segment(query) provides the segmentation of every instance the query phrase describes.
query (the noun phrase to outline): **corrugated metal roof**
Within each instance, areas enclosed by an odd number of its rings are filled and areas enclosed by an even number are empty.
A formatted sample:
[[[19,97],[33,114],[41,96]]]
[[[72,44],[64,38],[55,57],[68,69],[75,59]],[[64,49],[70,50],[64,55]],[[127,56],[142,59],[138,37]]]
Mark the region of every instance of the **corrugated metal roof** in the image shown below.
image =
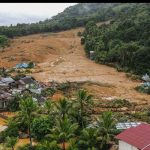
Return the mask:
[[[117,123],[116,128],[119,129],[127,129],[133,127],[135,127],[141,124],[141,122],[123,122],[121,123]]]
[[[2,77],[1,82],[5,83],[9,83],[16,82],[10,77],[6,77],[8,78],[3,78]]]
[[[128,129],[127,129],[118,135],[117,134],[116,138],[121,140],[140,149],[141,150],[150,150],[150,125],[145,123],[141,123],[143,124],[136,126],[138,127],[132,127]]]

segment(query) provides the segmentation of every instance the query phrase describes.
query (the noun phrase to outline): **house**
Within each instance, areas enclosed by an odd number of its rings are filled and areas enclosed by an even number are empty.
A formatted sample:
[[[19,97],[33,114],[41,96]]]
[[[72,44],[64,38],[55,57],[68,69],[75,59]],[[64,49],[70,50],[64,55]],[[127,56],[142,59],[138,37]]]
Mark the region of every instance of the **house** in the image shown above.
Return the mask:
[[[22,78],[18,81],[17,85],[18,83],[18,88],[21,89],[26,89],[33,86],[37,86],[37,81],[32,78],[31,76],[27,76]]]
[[[5,78],[1,77],[0,80],[0,89],[9,88],[14,84],[15,84],[15,79],[14,81],[11,77],[7,77]]]
[[[94,60],[95,54],[95,52],[94,51],[90,51],[90,59],[93,60]]]
[[[141,124],[141,122],[120,122],[116,124],[116,129],[120,130],[124,130],[132,127],[135,127]]]
[[[28,68],[28,64],[26,63],[19,63],[21,64],[17,64],[16,67],[18,69],[24,68]]]
[[[6,109],[7,106],[10,101],[14,99],[13,98],[12,94],[9,93],[5,91],[0,91],[0,108],[1,110]]]
[[[150,82],[150,78],[148,74],[144,74],[146,75],[142,76],[142,80],[144,80],[146,82]]]
[[[117,135],[116,137],[119,141],[119,150],[150,150],[150,124],[143,123],[135,127],[132,127],[123,131],[123,132]]]

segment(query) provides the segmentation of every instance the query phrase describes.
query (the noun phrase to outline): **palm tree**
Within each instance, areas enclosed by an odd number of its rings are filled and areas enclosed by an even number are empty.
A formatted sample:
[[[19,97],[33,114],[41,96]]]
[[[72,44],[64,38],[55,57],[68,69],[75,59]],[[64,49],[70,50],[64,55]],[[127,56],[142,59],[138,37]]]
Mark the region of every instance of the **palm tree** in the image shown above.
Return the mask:
[[[56,120],[56,126],[52,129],[51,130],[51,134],[49,136],[54,140],[56,140],[62,143],[62,149],[65,150],[66,150],[66,144],[64,144],[72,138],[75,137],[75,131],[76,131],[78,127],[77,123],[73,123],[65,116],[62,120],[62,118]]]
[[[84,124],[84,120],[83,118],[84,116],[85,111],[86,113],[87,114],[89,106],[91,106],[92,103],[93,105],[92,96],[93,95],[90,95],[86,92],[88,91],[83,90],[79,90],[77,94],[77,98],[74,104],[77,105],[74,107],[76,107],[79,113],[79,117],[81,121],[81,125],[82,129],[83,129],[85,125]]]
[[[44,141],[38,145],[38,148],[41,150],[60,150],[62,149],[58,146],[57,141],[54,141],[50,142],[46,140]]]
[[[50,100],[46,100],[44,104],[44,108],[48,115],[51,115],[54,109],[54,105],[52,101]]]
[[[81,135],[79,139],[79,146],[83,147],[83,149],[92,149],[90,150],[95,149],[96,149],[96,146],[100,140],[99,139],[98,130],[95,128],[86,128],[82,130]]]
[[[28,126],[29,137],[30,141],[30,147],[32,147],[32,143],[31,132],[31,125],[33,121],[34,114],[37,108],[37,103],[34,101],[33,101],[32,97],[29,97],[20,101],[20,111],[19,113],[23,120],[25,120]]]
[[[69,141],[69,145],[67,149],[68,150],[78,150],[77,141],[76,139],[70,139]]]
[[[98,119],[98,123],[97,121],[99,128],[98,126],[100,134],[102,139],[100,140],[102,140],[101,144],[100,148],[101,146],[101,149],[107,146],[108,146],[108,145],[110,141],[114,136],[115,129],[116,131],[115,124],[116,124],[115,119],[112,113],[113,112],[104,112],[102,115],[102,117]]]
[[[71,107],[71,103],[65,98],[61,99],[60,100],[56,105],[56,108],[58,112],[59,115],[64,119],[65,116],[68,115]]]
[[[6,137],[6,147],[9,147],[13,149],[11,150],[14,150],[14,146],[15,146],[18,140],[18,138],[14,137],[8,137],[10,136]]]

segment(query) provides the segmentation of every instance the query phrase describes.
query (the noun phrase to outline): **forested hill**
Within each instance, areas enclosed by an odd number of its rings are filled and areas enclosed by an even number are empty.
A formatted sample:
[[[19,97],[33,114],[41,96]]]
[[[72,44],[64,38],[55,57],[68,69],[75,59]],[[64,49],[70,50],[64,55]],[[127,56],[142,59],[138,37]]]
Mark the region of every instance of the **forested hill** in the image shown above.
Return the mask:
[[[19,24],[19,23],[15,26],[8,26],[10,27],[2,26],[0,28],[0,35],[6,35],[6,36],[11,38],[15,36],[19,36],[37,33],[48,32],[56,32],[73,28],[81,26],[84,26],[88,21],[92,20],[97,22],[102,21],[110,20],[111,19],[115,19],[122,16],[126,16],[123,14],[127,14],[132,13],[132,10],[137,7],[145,7],[149,4],[126,3],[82,3],[67,8],[61,13],[51,18],[44,21],[41,21],[37,23],[25,24]]]
[[[122,71],[121,70],[138,74],[142,75],[146,73],[150,74],[150,29],[150,4],[133,4],[135,5],[131,5],[132,8],[129,12],[129,9],[125,11],[127,13],[122,13],[122,15],[111,21],[109,25],[104,25],[99,27],[92,21],[87,24],[84,32],[82,42],[84,42],[87,55],[88,57],[90,53],[90,51],[95,51],[95,58],[94,58],[96,62],[107,64],[112,64],[116,66],[118,70]],[[114,8],[117,12],[124,5],[120,5],[120,6]]]

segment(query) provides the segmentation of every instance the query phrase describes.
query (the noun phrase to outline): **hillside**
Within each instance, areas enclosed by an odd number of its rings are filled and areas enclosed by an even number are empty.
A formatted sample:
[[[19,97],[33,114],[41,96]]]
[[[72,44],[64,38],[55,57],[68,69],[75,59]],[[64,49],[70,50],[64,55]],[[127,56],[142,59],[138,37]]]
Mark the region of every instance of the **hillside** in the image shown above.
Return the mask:
[[[147,74],[145,78],[147,82],[141,81],[141,75],[148,73],[150,76],[150,39],[149,37],[150,21],[149,17],[150,13],[150,4],[140,4],[98,3],[83,3],[67,8],[64,12],[60,13],[52,18],[52,19],[33,24],[19,24],[16,26],[4,27],[0,27],[0,37],[0,96],[1,107],[0,120],[0,127],[7,125],[6,129],[0,133],[0,149],[7,149],[7,147],[16,150],[32,150],[87,150],[91,149],[96,150],[116,150],[118,143],[115,136],[128,127],[122,128],[118,128],[118,123],[142,123],[150,123],[150,79]],[[15,67],[17,64],[29,62],[31,67]],[[94,53],[92,62],[90,55],[91,50]],[[141,87],[144,89],[142,92]]]
[[[146,5],[145,4],[127,3],[82,3],[74,6],[69,7],[62,12],[55,16],[50,19],[44,20],[46,21],[41,21],[37,23],[26,24],[22,24],[18,23],[16,26],[12,26],[8,27],[2,26],[0,28],[0,33],[12,38],[12,37],[17,36],[32,34],[36,33],[49,32],[56,32],[74,28],[82,26],[86,26],[85,25],[88,21],[93,20],[97,22],[102,21],[110,20],[111,19],[115,19],[125,14],[131,13],[133,9],[138,7],[139,8],[146,7]]]
[[[150,44],[149,32],[150,24],[150,5],[148,4],[138,4],[133,6],[131,5],[132,9],[131,10],[133,11],[128,11],[130,10],[128,4],[126,4],[128,10],[121,14],[121,16],[111,21],[110,25],[106,25],[99,27],[97,27],[95,23],[93,21],[89,22],[86,26],[86,29],[83,34],[86,53],[89,58],[90,54],[90,50],[95,52],[95,56],[94,60],[99,63],[108,64],[110,64],[114,66],[119,70],[121,70],[137,74],[142,75],[147,73],[150,74],[150,48],[149,50]],[[122,10],[122,6],[120,6],[113,8],[115,12],[116,11],[120,11],[121,8]]]
[[[134,88],[141,83],[140,82],[134,81],[126,77],[126,74],[117,72],[115,69],[104,65],[97,64],[93,62],[87,58],[84,52],[84,47],[80,43],[80,37],[76,36],[79,31],[83,31],[83,28],[77,28],[79,29],[74,29],[63,32],[55,33],[47,33],[48,36],[45,36],[45,34],[38,34],[21,37],[13,39],[10,47],[5,49],[5,50],[0,56],[0,67],[14,67],[17,63],[31,61],[36,62],[36,67],[32,71],[31,75],[39,81],[46,82],[52,81],[54,80],[58,82],[72,81],[79,82],[84,81],[86,82],[91,81],[95,83],[100,83],[100,85],[94,84],[90,86],[88,85],[85,87],[96,96],[99,98],[106,97],[110,97],[114,96],[115,97],[128,99],[134,102],[139,102],[137,103],[142,104],[149,101],[149,95],[142,94],[137,92]]]

